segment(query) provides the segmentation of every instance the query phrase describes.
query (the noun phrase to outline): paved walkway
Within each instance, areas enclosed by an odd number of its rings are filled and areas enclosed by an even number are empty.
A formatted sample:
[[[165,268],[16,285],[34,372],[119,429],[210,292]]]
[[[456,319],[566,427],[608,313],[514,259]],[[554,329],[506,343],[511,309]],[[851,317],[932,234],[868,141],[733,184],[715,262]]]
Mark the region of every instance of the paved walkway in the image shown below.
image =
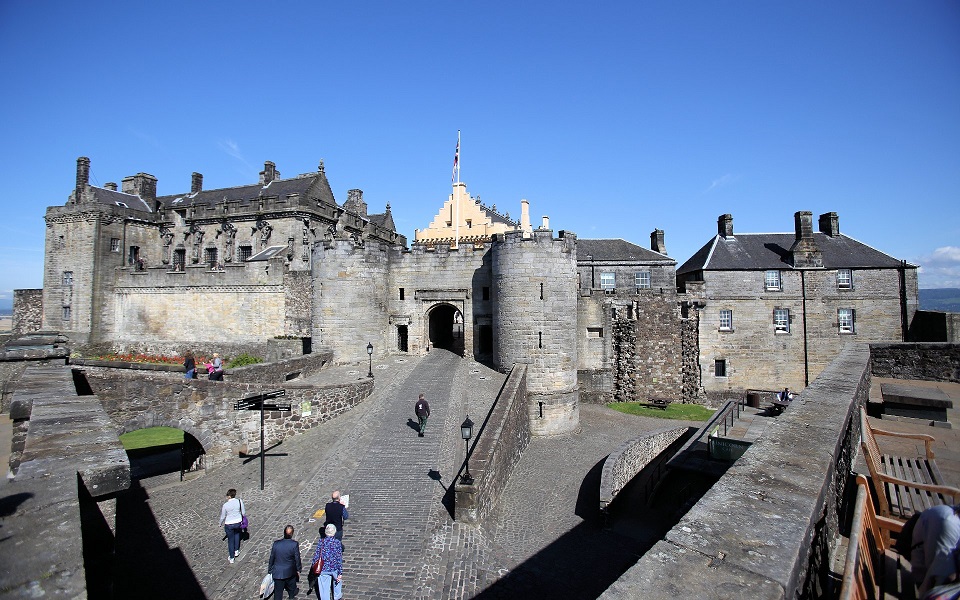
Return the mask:
[[[335,488],[350,495],[350,518],[345,529],[344,594],[349,598],[411,598],[432,599],[541,597],[546,593],[565,598],[595,598],[651,544],[661,515],[622,519],[605,528],[599,518],[599,469],[603,459],[622,442],[664,425],[662,420],[624,415],[600,406],[581,406],[581,430],[571,435],[533,439],[502,494],[500,511],[482,528],[453,521],[443,498],[463,463],[464,445],[458,427],[466,415],[481,423],[506,376],[441,350],[422,357],[394,357],[375,366],[375,393],[351,411],[308,432],[288,439],[268,453],[265,490],[259,490],[259,460],[237,460],[194,480],[180,483],[178,473],[152,478],[117,503],[117,597],[230,599],[254,596],[265,571],[271,545],[288,522],[295,526],[306,571],[322,522],[310,520]],[[217,527],[219,508],[229,487],[236,487],[250,514],[252,536],[235,564],[228,564],[222,529]],[[424,391],[432,409],[425,438],[417,438],[412,407],[417,394]],[[332,368],[315,379],[365,377],[366,364]],[[576,581],[557,577],[555,567],[590,569]],[[588,556],[581,552],[585,543],[592,549]]]

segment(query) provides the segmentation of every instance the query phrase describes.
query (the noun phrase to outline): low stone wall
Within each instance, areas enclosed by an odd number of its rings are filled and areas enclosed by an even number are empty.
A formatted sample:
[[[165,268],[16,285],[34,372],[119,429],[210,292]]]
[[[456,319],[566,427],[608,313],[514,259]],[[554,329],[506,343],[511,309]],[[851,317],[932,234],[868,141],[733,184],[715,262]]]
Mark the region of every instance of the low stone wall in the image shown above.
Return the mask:
[[[153,426],[168,426],[183,430],[198,440],[205,450],[207,466],[215,466],[243,452],[252,453],[260,449],[260,411],[238,411],[233,408],[238,400],[262,393],[283,389],[286,396],[274,400],[279,403],[290,403],[292,411],[266,411],[264,429],[265,443],[269,445],[316,426],[348,410],[370,395],[373,389],[373,381],[365,378],[349,383],[319,387],[300,385],[293,382],[281,383],[214,381],[204,379],[186,380],[179,373],[84,366],[79,368],[90,388],[100,399],[118,434]]]
[[[823,597],[829,589],[830,546],[839,537],[839,517],[859,439],[858,409],[866,402],[870,381],[870,350],[865,344],[849,344],[788,409],[769,424],[766,431],[667,535],[600,596],[606,600],[634,599],[663,600],[678,598],[728,598],[783,599]]]
[[[607,457],[602,468],[600,488],[600,510],[605,511],[618,494],[634,477],[655,460],[676,441],[689,434],[690,428],[682,427],[680,428],[665,428],[654,431],[624,443]]]
[[[457,476],[455,488],[455,520],[477,524],[493,510],[503,488],[519,458],[529,443],[531,435],[526,407],[527,395],[527,373],[525,365],[517,364],[513,368],[495,402],[482,425],[475,432],[475,440],[470,452],[470,470],[474,481],[473,485],[462,485]]]
[[[9,411],[12,394],[19,379],[24,371],[31,365],[64,365],[69,351],[64,348],[45,349],[41,348],[31,348],[29,349],[7,350],[0,352],[0,413],[5,413]]]
[[[3,597],[32,598],[44,596],[68,598],[108,597],[108,581],[100,576],[111,568],[115,525],[115,494],[130,487],[130,471],[127,455],[109,424],[109,420],[95,396],[77,396],[71,370],[61,365],[30,365],[21,377],[11,404],[11,416],[25,434],[17,441],[15,475],[7,488],[10,493],[0,520],[7,549],[3,554],[3,567],[0,571],[0,593]]]
[[[871,344],[871,366],[872,374],[877,377],[951,382],[960,383],[960,344],[948,343],[888,343],[888,344]]]
[[[12,330],[14,334],[22,335],[40,330],[42,325],[42,289],[20,289],[14,291]]]

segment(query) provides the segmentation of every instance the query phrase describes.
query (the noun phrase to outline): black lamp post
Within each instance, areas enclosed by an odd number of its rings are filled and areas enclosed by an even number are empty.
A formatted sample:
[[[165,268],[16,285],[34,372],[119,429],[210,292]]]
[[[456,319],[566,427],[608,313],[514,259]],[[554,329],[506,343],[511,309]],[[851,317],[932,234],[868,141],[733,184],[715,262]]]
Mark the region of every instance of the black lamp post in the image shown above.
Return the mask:
[[[373,347],[372,343],[368,343],[367,350],[369,362],[368,377],[373,378],[374,376],[372,372],[372,361]]]
[[[461,483],[465,485],[471,485],[475,482],[469,471],[469,440],[471,439],[472,435],[473,422],[467,417],[461,425],[461,435],[465,442],[465,446],[466,450],[465,455],[465,472],[461,477]]]

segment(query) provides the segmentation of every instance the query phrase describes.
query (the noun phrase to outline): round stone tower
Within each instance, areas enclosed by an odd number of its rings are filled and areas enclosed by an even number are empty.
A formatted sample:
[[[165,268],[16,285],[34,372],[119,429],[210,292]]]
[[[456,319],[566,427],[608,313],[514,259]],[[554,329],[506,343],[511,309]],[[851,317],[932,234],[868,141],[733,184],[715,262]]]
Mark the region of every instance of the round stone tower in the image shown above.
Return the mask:
[[[505,373],[516,363],[527,364],[528,410],[532,433],[537,436],[573,432],[579,425],[577,374],[577,304],[576,235],[562,230],[555,240],[552,230],[541,228],[530,233],[515,231],[495,236],[492,251],[492,272],[495,289],[494,329],[495,339],[494,359],[497,368]]]
[[[314,347],[326,347],[334,350],[334,360],[338,362],[367,361],[367,344],[373,343],[375,356],[384,351],[386,315],[386,290],[389,262],[387,249],[375,243],[358,244],[348,239],[337,239],[319,244],[314,248],[313,263],[313,321],[312,334]]]

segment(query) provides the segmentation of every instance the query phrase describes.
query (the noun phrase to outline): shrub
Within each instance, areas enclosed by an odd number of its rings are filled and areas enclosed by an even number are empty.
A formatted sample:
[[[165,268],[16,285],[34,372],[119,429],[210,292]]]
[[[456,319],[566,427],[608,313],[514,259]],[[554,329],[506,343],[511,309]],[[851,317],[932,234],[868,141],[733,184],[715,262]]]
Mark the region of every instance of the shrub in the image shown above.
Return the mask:
[[[228,368],[233,368],[260,363],[264,362],[261,358],[244,353],[243,353],[231,359],[227,365]]]

